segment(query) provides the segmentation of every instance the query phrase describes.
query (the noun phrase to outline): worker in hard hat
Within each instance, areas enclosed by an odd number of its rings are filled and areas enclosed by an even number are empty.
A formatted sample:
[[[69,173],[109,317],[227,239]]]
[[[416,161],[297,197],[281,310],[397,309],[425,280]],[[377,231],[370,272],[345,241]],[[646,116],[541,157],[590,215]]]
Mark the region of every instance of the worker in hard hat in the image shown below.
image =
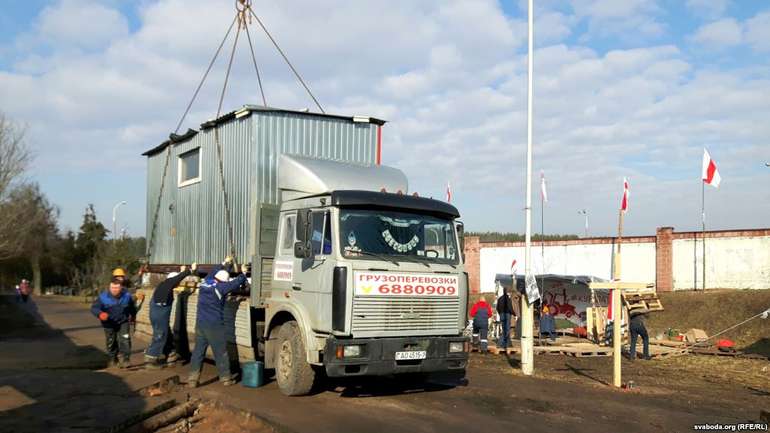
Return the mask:
[[[151,342],[145,352],[145,366],[152,369],[162,368],[164,360],[169,363],[175,362],[179,357],[177,350],[174,346],[172,333],[169,325],[174,296],[173,290],[186,278],[197,270],[197,264],[193,263],[188,271],[187,266],[181,266],[179,272],[172,272],[168,274],[166,279],[156,287],[150,300],[149,315],[153,333]]]
[[[102,292],[92,304],[91,311],[101,322],[104,329],[106,340],[106,347],[111,365],[116,365],[120,368],[127,368],[130,362],[131,346],[130,322],[136,315],[136,306],[132,296],[123,288],[123,280],[118,276],[113,276],[108,289]]]
[[[113,270],[112,275],[112,279],[116,279],[122,283],[126,281],[127,277],[125,270],[122,268],[118,267]]]
[[[480,352],[486,354],[488,350],[488,340],[489,318],[492,317],[493,313],[492,307],[488,304],[483,294],[476,303],[472,306],[469,314],[473,319],[473,334],[474,344],[480,343]]]
[[[224,322],[224,306],[228,294],[245,286],[247,281],[248,266],[242,265],[241,274],[231,280],[229,270],[232,266],[232,259],[227,257],[221,266],[215,267],[204,279],[201,283],[198,290],[197,316],[195,330],[196,338],[190,366],[190,371],[187,386],[193,388],[198,386],[203,361],[208,345],[212,347],[219,378],[224,386],[230,386],[236,382],[230,370],[226,339],[226,328]]]

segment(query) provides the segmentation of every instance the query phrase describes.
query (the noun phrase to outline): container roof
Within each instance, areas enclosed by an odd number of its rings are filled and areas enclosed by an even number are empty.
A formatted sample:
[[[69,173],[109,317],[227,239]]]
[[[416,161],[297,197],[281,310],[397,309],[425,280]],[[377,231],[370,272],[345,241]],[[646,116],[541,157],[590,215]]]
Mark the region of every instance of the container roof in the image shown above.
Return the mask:
[[[364,116],[346,116],[313,112],[306,110],[293,110],[255,105],[244,105],[243,107],[225,114],[215,119],[211,119],[205,122],[200,125],[200,130],[204,130],[209,129],[237,118],[247,117],[254,112],[265,113],[287,113],[301,115],[307,117],[314,117],[332,119],[345,120],[357,123],[368,123],[378,125],[384,125],[386,121],[372,117]],[[155,147],[144,152],[142,156],[151,156],[165,149],[168,145],[183,142],[190,139],[199,132],[189,128],[186,133],[181,135],[173,134],[169,134],[169,139]]]
[[[354,190],[379,191],[383,188],[388,191],[407,193],[408,185],[407,179],[403,172],[392,167],[359,165],[329,160],[324,160],[283,154],[279,157],[278,166],[278,188],[287,193],[293,198],[306,197],[327,194],[339,190]]]

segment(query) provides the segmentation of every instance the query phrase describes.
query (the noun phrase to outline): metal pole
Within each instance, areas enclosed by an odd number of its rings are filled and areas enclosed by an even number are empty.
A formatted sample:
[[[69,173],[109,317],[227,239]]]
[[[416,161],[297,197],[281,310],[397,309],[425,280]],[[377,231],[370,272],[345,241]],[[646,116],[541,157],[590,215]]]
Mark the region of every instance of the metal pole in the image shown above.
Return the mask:
[[[622,337],[621,332],[622,306],[620,301],[621,297],[621,289],[618,287],[612,291],[613,315],[613,385],[620,388],[622,383],[621,368],[621,357]],[[617,252],[615,256],[613,271],[614,269],[613,281],[621,281],[621,248],[624,216],[624,212],[620,209],[619,216]]]
[[[544,235],[544,200],[541,196],[541,251],[542,271],[544,275],[546,273],[545,266],[544,244],[545,240]]]
[[[585,209],[578,211],[579,214],[584,215],[584,237],[587,238],[589,234],[589,226],[588,213],[586,209]]]
[[[533,15],[533,0],[528,0],[528,78],[527,109],[528,113],[527,120],[527,151],[526,196],[525,218],[526,222],[525,247],[525,282],[531,278],[531,205],[532,171],[533,99],[533,26],[534,22]],[[534,370],[533,361],[533,312],[526,295],[522,299],[522,306],[521,310],[522,318],[521,346],[522,350],[521,361],[522,374],[532,375]]]
[[[118,203],[113,207],[112,217],[113,229],[112,233],[113,235],[113,240],[117,239],[117,209],[122,205],[124,205],[128,202],[124,201],[122,201]]]
[[[705,212],[705,183],[706,182],[702,181],[702,288],[704,292],[706,288],[706,249],[705,245],[706,241],[705,234],[705,221],[706,217]]]

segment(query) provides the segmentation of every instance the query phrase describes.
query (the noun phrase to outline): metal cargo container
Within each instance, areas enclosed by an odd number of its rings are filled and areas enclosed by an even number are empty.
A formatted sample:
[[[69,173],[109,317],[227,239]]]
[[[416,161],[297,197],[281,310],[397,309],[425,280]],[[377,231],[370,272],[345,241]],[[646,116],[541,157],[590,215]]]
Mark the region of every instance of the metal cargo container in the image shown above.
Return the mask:
[[[223,169],[230,210],[237,257],[244,259],[251,258],[266,246],[258,245],[257,228],[261,206],[279,204],[280,197],[276,180],[277,161],[281,154],[295,155],[369,166],[379,163],[382,120],[366,117],[349,117],[287,110],[247,105],[241,109],[202,124],[200,131],[189,130],[186,134],[172,137],[160,145],[144,153],[148,158],[147,201],[147,239],[153,238],[149,260],[154,265],[190,263],[219,263],[230,251],[214,131],[218,132],[222,153]],[[183,156],[197,150],[199,160],[197,180],[182,183],[180,175]],[[153,223],[163,178],[165,182],[154,232]],[[170,154],[166,177],[163,173],[169,146]]]

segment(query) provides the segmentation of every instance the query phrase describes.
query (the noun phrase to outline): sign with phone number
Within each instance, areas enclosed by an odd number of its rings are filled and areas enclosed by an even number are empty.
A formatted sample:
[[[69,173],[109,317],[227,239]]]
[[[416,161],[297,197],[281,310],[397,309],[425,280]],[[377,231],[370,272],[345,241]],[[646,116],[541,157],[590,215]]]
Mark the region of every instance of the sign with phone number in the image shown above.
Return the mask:
[[[359,296],[440,296],[455,297],[459,295],[459,278],[455,275],[417,274],[387,273],[381,272],[354,272],[354,295]]]

